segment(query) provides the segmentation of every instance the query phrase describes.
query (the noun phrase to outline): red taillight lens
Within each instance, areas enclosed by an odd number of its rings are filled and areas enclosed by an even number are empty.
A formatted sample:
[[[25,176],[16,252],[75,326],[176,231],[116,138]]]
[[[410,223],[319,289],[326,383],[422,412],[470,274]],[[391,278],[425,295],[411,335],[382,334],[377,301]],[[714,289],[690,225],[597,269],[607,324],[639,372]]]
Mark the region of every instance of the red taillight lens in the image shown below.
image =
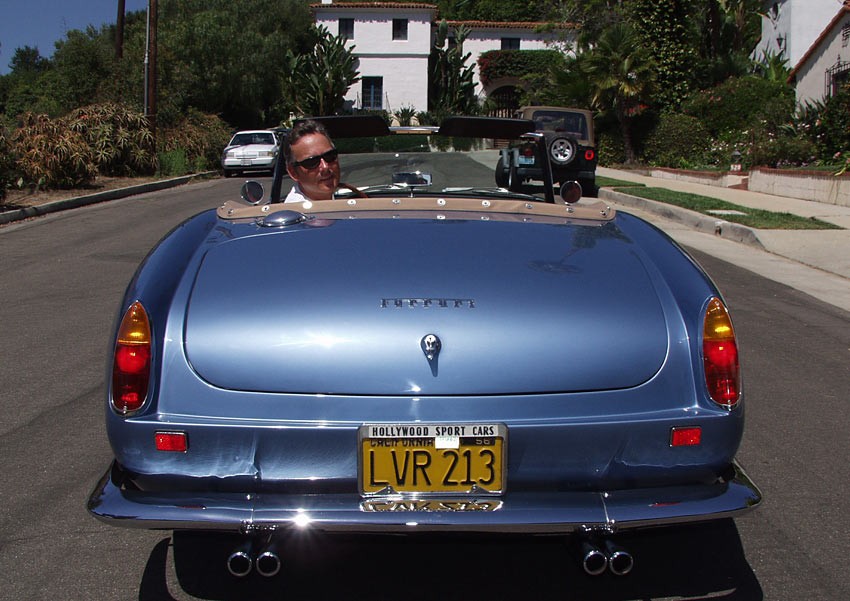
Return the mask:
[[[142,305],[137,301],[131,305],[125,314],[119,327],[113,360],[112,391],[111,403],[115,411],[124,415],[137,411],[144,403],[147,396],[150,377],[151,361],[151,337],[149,319]]]
[[[703,338],[703,360],[706,384],[710,397],[717,403],[730,409],[736,406],[740,397],[740,374],[737,345],[731,320],[725,307],[719,299],[713,298],[708,305],[705,315]]]
[[[532,146],[524,146],[521,150],[521,154],[526,157],[533,157],[534,155],[534,147]]]
[[[587,161],[591,161],[595,159],[595,151],[592,149],[587,149],[585,152],[584,156]]]

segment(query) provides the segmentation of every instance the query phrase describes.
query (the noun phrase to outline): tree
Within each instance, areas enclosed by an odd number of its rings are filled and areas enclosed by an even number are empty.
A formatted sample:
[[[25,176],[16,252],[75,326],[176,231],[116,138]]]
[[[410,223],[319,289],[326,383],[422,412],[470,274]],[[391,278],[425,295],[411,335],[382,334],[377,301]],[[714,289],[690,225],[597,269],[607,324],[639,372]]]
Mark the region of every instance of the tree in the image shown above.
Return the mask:
[[[441,114],[475,114],[478,110],[478,103],[475,95],[473,75],[475,68],[471,65],[467,66],[471,53],[463,54],[463,44],[470,31],[463,25],[454,28],[454,44],[448,44],[448,24],[444,19],[438,26],[429,63],[429,110]]]
[[[655,64],[657,75],[656,102],[662,107],[677,107],[688,95],[693,88],[695,80],[693,67],[698,57],[697,47],[699,40],[695,35],[691,14],[696,0],[630,0],[624,7],[625,12],[633,27],[638,43],[649,52]]]
[[[285,62],[289,76],[284,81],[284,95],[292,104],[299,114],[314,116],[332,115],[342,109],[345,95],[349,88],[360,79],[356,68],[357,60],[353,52],[354,45],[349,47],[345,38],[332,35],[324,26],[314,26],[313,31],[316,41],[311,52],[295,54],[291,49],[287,52]]]
[[[277,124],[290,107],[281,106],[281,87],[289,77],[285,58],[289,49],[296,55],[308,52],[312,43],[310,6],[299,0],[161,0],[159,24],[160,99],[159,117],[172,123],[177,121],[189,105],[208,113],[216,113],[237,127],[252,127]]]
[[[581,69],[589,80],[592,104],[601,112],[613,112],[619,125],[624,144],[626,162],[633,162],[636,156],[632,130],[633,119],[647,107],[655,84],[656,65],[645,49],[641,46],[633,29],[627,23],[618,23],[606,30],[600,37],[596,46],[578,57]]]

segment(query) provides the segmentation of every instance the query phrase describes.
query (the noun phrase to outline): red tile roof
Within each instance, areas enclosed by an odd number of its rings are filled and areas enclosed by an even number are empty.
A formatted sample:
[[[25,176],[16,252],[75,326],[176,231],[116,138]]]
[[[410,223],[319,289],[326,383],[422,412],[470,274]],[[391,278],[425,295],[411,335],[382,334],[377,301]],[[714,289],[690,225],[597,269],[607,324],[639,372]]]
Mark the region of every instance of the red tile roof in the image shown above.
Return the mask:
[[[568,23],[532,22],[501,22],[479,21],[447,21],[448,26],[455,26],[464,25],[467,27],[477,29],[529,29],[533,30],[542,27],[554,26],[560,29],[567,29],[576,27],[574,24]]]
[[[437,6],[433,4],[410,2],[335,2],[330,4],[318,3],[309,4],[311,9],[324,8],[331,8],[335,9],[346,8],[355,8],[360,9],[367,8],[390,9],[429,9],[436,10]]]

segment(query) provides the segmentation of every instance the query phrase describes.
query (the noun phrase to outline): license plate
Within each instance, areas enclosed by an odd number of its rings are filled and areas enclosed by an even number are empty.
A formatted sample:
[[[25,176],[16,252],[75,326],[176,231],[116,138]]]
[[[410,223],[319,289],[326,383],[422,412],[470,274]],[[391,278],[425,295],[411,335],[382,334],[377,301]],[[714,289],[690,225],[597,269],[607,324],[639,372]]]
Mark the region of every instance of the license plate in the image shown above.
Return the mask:
[[[521,155],[518,158],[518,164],[521,165],[533,165],[535,161],[535,157],[528,157]]]
[[[367,425],[360,428],[359,442],[360,448],[359,477],[361,494],[374,495],[401,493],[420,494],[439,493],[490,495],[501,494],[504,490],[506,427],[501,424],[393,424],[389,425]]]
[[[242,159],[241,164],[243,166],[251,166],[252,164],[252,160],[250,159]]]

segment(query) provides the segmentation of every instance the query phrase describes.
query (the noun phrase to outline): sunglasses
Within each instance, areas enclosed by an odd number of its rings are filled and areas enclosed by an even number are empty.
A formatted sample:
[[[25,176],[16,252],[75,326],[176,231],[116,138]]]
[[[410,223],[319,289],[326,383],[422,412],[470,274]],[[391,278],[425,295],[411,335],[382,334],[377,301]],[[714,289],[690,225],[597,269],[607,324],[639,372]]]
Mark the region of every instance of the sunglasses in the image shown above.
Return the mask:
[[[329,164],[335,163],[338,158],[338,150],[334,148],[318,156],[311,156],[299,161],[293,162],[294,166],[302,167],[309,170],[317,168],[322,160]]]

